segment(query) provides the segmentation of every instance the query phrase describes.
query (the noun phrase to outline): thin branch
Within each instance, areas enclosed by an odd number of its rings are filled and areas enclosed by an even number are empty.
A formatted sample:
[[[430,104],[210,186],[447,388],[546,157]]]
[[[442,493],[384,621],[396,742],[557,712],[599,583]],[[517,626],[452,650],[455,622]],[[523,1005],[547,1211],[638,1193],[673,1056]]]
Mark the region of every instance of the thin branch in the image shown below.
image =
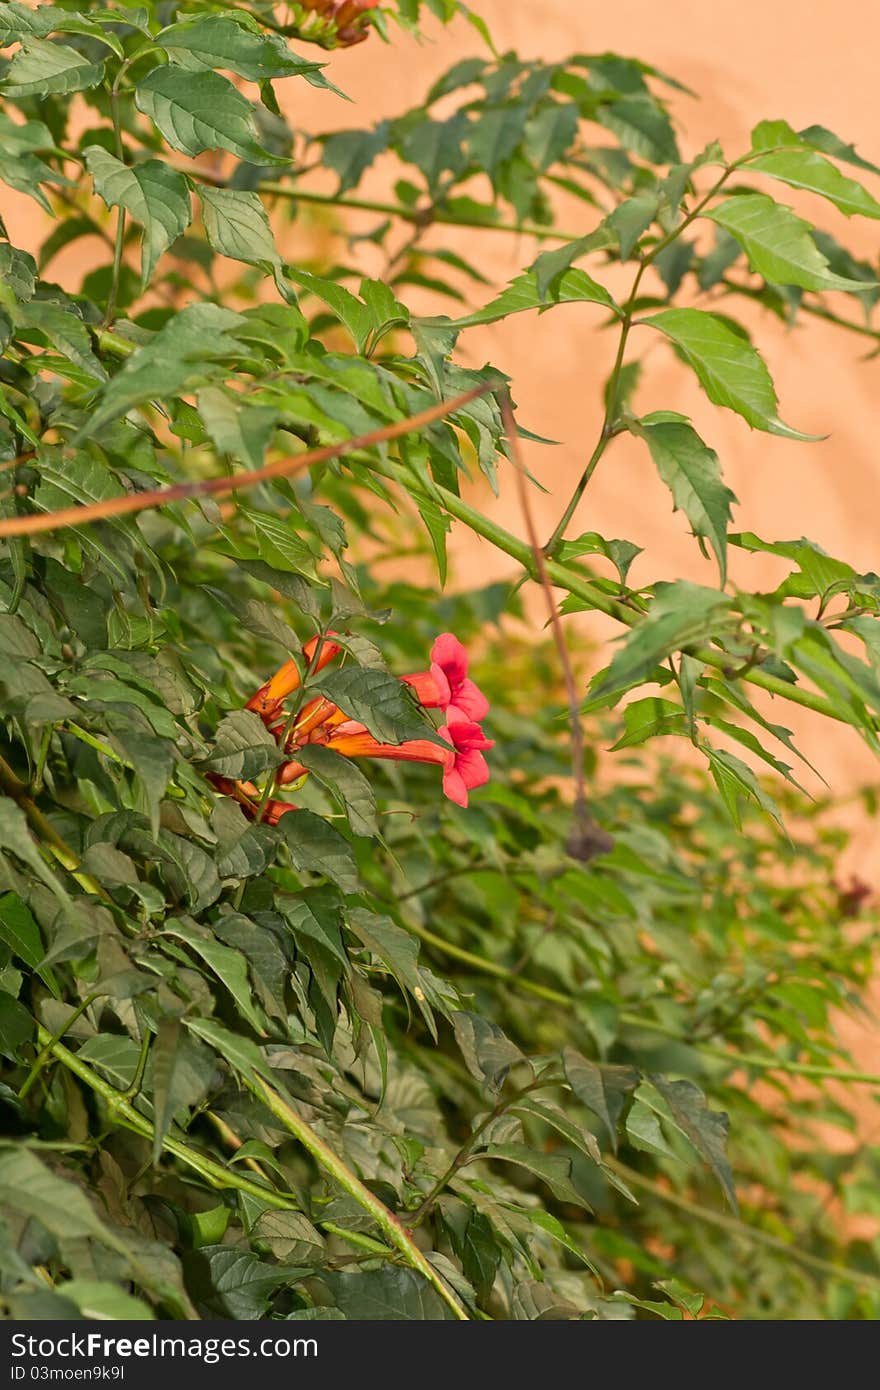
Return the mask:
[[[571,760],[575,794],[573,824],[567,843],[568,851],[576,858],[585,862],[613,848],[613,838],[595,822],[589,810],[584,769],[584,741],[580,710],[581,702],[568,652],[562,625],[530,503],[526,468],[523,460],[519,433],[507,391],[498,393],[499,405],[514,467],[520,503],[530,543],[535,570],[545,597],[549,619],[566,689],[571,733]]]
[[[65,526],[81,526],[90,522],[133,513],[162,506],[173,502],[205,496],[219,496],[247,489],[269,480],[292,475],[317,464],[329,461],[354,451],[392,440],[425,427],[456,412],[471,401],[496,389],[496,383],[489,381],[395,423],[343,441],[279,460],[255,470],[129,494],[82,506],[67,507],[43,515],[33,514],[0,520],[0,537],[49,532]]]
[[[625,305],[616,355],[607,390],[606,407],[598,441],[563,513],[544,549],[545,553],[550,556],[558,549],[576,509],[615,430],[618,408],[619,385],[629,334],[633,325],[633,316],[643,275],[660,253],[676,240],[699,215],[721,188],[740,161],[733,161],[705,194],[672,231],[663,237],[642,257]]]
[[[260,1078],[249,1084],[255,1095],[265,1103],[271,1112],[331,1177],[367,1212],[371,1215],[390,1242],[401,1252],[408,1264],[427,1280],[459,1320],[469,1321],[467,1312],[456,1296],[425,1257],[401,1222],[361,1181],[327,1145],[280,1093]]]

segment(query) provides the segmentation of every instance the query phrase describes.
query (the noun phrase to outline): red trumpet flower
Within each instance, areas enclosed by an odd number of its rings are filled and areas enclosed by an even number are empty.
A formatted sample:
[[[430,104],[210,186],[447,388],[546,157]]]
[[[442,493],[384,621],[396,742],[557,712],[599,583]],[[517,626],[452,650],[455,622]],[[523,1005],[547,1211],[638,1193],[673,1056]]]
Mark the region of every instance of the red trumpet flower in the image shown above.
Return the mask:
[[[450,746],[445,748],[426,739],[410,740],[398,745],[381,743],[370,734],[364,725],[355,721],[348,721],[337,726],[325,746],[336,752],[351,757],[369,757],[387,760],[437,764],[443,768],[443,791],[450,800],[463,807],[468,806],[468,791],[488,782],[489,770],[482,752],[494,746],[493,741],[486,738],[478,724],[467,721],[459,721],[439,729],[438,733]]]
[[[283,713],[283,700],[301,685],[300,672],[296,662],[289,660],[247,702],[245,708],[256,712],[267,726],[274,724]],[[341,649],[340,645],[322,638],[316,637],[309,640],[303,647],[303,656],[307,665],[314,672],[319,671],[332,661]],[[316,660],[315,655],[320,643],[320,650]],[[336,636],[334,632],[327,636]]]
[[[405,682],[413,688],[421,704],[427,708],[440,708],[445,715],[448,724],[459,722],[478,722],[487,715],[489,707],[488,700],[473,680],[467,678],[468,660],[466,649],[452,633],[443,633],[435,641],[431,650],[430,670],[402,677]]]

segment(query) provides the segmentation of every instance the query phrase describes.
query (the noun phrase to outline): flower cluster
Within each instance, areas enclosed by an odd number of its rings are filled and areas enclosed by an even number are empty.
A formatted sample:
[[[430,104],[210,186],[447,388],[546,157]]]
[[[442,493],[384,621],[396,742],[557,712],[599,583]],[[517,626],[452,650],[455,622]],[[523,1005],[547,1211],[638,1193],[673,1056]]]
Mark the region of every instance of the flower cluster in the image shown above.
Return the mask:
[[[424,708],[439,711],[443,721],[437,731],[443,745],[426,738],[395,744],[381,743],[360,723],[321,694],[303,703],[292,719],[285,702],[301,687],[300,665],[290,659],[248,701],[245,707],[257,714],[289,756],[275,775],[276,788],[299,784],[309,771],[296,757],[297,751],[311,745],[321,745],[343,756],[436,764],[441,768],[443,792],[454,803],[466,808],[469,791],[487,783],[490,773],[483,753],[494,745],[485,735],[480,722],[488,712],[488,700],[469,676],[467,652],[455,636],[447,632],[438,637],[431,648],[430,669],[401,677]],[[235,798],[248,816],[273,825],[295,805],[270,797],[260,810],[260,790],[252,783],[233,780],[212,774],[209,778],[217,789]],[[312,675],[337,658],[342,649],[333,632],[304,644],[301,658]]]
[[[381,0],[298,0],[302,9],[315,13],[326,19],[333,21],[336,27],[335,40],[341,46],[351,46],[367,38],[368,31],[363,22],[363,17],[368,11],[377,7]]]

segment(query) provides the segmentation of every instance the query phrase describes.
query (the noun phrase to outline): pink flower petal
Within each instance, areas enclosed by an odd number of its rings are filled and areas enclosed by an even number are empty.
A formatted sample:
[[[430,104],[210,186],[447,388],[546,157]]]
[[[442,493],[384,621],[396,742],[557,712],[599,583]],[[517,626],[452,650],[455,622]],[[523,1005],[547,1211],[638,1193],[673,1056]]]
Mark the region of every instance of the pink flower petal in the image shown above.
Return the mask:
[[[461,642],[452,633],[443,633],[435,641],[431,650],[431,661],[442,668],[450,684],[454,688],[466,679],[468,667],[467,653]]]

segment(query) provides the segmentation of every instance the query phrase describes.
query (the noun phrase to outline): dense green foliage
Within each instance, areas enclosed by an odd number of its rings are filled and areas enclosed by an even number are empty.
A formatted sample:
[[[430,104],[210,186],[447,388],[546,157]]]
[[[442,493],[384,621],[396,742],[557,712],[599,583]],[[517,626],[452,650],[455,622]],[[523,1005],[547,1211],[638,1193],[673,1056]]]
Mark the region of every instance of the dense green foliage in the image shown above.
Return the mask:
[[[880,219],[868,162],[827,130],[762,121],[747,153],[682,155],[666,102],[675,82],[637,60],[608,54],[549,64],[494,53],[479,19],[453,0],[398,0],[397,12],[352,4],[80,6],[0,5],[0,178],[53,218],[38,251],[0,240],[0,1056],[0,1306],[8,1317],[876,1318],[880,1305],[878,1248],[850,1236],[840,1213],[876,1215],[877,1155],[862,1146],[830,1152],[817,1122],[852,1130],[851,1110],[824,1083],[850,1066],[834,1039],[833,1010],[856,1006],[870,968],[873,933],[835,877],[842,838],[793,780],[798,753],[778,713],[789,700],[856,727],[876,752],[880,698],[879,581],[810,543],[728,533],[732,499],[717,455],[680,414],[637,412],[641,354],[651,340],[754,429],[802,438],[780,415],[770,372],[735,312],[748,299],[788,322],[817,315],[874,340],[875,273],[821,227],[851,215]],[[529,311],[594,314],[609,361],[604,427],[544,551],[460,496],[461,477],[519,468],[502,369],[460,366],[456,341],[469,327]],[[439,768],[308,748],[299,786],[281,788],[279,743],[247,702],[285,660],[300,662],[288,730],[318,692],[393,750],[415,739],[450,756],[434,719],[397,678],[426,668],[433,638],[448,630],[463,640],[489,704],[491,781],[464,807],[443,799]],[[413,110],[374,127],[310,136],[284,119],[282,79],[340,101],[331,49],[460,14],[482,56],[464,57]],[[616,435],[635,434],[720,574],[718,588],[683,582],[628,587],[634,542],[568,531],[575,504]],[[348,203],[377,213],[371,240],[389,251],[384,279],[359,278],[353,241],[292,264],[283,253],[287,221],[323,203],[342,228]],[[456,519],[511,557],[509,583],[446,591],[446,535]],[[548,248],[500,294],[490,285],[492,239],[514,225],[545,234]],[[789,560],[790,574],[773,592],[748,593],[726,582],[729,545]],[[627,635],[606,654],[565,652],[569,613],[608,613]],[[551,641],[523,636],[520,584],[563,594]],[[415,536],[438,589],[383,579]],[[442,245],[443,225],[484,227],[485,259],[472,265]],[[54,259],[79,240],[97,265],[80,284],[54,282]],[[570,241],[553,229],[556,192],[581,200],[584,235]],[[344,652],[322,672],[301,647],[331,630]],[[455,317],[411,318],[410,287],[453,305]],[[395,203],[373,200],[370,176],[396,165]],[[604,284],[613,263],[631,263],[631,291],[618,300]],[[786,205],[811,194],[820,230]],[[338,175],[334,194],[309,173]]]

